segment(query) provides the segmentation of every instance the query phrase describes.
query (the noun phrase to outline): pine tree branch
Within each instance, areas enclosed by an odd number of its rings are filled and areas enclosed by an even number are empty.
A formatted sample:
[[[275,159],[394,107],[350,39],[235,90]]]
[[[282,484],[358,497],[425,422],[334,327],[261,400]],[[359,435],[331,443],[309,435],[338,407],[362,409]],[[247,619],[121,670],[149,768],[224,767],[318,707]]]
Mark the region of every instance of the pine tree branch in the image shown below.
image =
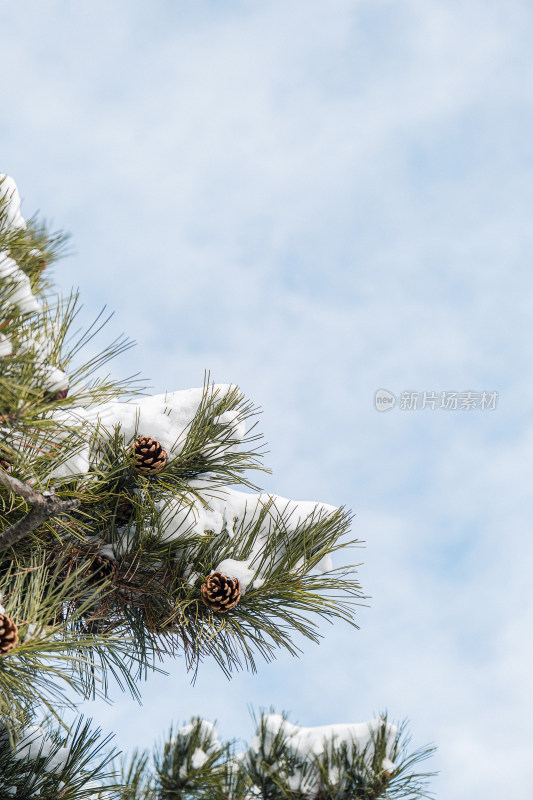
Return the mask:
[[[0,470],[0,483],[15,494],[24,498],[32,505],[32,509],[24,516],[0,535],[0,553],[15,544],[30,532],[38,527],[47,520],[80,506],[80,500],[76,499],[61,500],[54,495],[47,493],[43,494],[37,491],[30,486]]]
[[[23,482],[3,471],[0,471],[0,482],[7,488],[15,494],[28,500],[33,504],[44,496],[29,485]]]

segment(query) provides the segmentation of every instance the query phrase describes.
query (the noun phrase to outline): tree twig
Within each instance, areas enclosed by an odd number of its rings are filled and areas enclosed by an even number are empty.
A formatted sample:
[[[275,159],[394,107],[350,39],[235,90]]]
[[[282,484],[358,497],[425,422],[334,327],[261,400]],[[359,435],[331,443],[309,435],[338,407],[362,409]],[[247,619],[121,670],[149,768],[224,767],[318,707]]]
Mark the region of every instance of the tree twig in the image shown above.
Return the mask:
[[[39,499],[43,498],[42,494],[29,485],[8,474],[8,473],[0,469],[0,482],[7,488],[15,494],[28,500],[32,503],[38,502]]]
[[[0,535],[0,552],[12,546],[45,521],[80,506],[80,501],[77,499],[62,500],[51,494],[38,492],[30,486],[0,469],[0,483],[15,494],[24,498],[32,505],[32,509],[22,518],[11,526]]]

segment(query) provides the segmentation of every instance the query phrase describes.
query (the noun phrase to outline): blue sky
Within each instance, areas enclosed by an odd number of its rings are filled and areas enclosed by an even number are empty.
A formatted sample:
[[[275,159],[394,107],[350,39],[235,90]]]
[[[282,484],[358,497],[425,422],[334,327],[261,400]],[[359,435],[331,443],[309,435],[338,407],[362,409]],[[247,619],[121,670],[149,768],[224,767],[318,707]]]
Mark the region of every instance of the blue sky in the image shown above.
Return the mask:
[[[141,369],[157,392],[201,385],[205,368],[220,382],[235,382],[265,410],[260,422],[270,449],[265,488],[287,496],[349,505],[355,512],[354,534],[366,541],[361,579],[372,600],[359,614],[360,632],[338,625],[298,660],[283,657],[254,676],[239,675],[230,684],[207,663],[193,689],[179,661],[146,685],[142,710],[120,695],[111,709],[99,704],[86,710],[125,747],[148,745],[174,721],[196,713],[218,719],[224,736],[251,735],[247,705],[290,709],[302,724],[366,720],[385,707],[394,719],[409,717],[416,746],[433,740],[438,745],[436,795],[455,800],[529,797],[533,666],[531,582],[532,350],[532,146],[533,9],[525,2],[351,0],[211,3],[97,2],[79,4],[25,2],[0,9],[4,64],[2,75],[1,169],[17,180],[28,216],[36,210],[72,234],[73,254],[54,270],[60,287],[80,286],[89,318],[105,303],[116,311],[110,333],[125,331],[139,343],[116,367],[124,375]],[[378,388],[401,391],[498,390],[499,405],[494,412],[375,411],[372,398]]]

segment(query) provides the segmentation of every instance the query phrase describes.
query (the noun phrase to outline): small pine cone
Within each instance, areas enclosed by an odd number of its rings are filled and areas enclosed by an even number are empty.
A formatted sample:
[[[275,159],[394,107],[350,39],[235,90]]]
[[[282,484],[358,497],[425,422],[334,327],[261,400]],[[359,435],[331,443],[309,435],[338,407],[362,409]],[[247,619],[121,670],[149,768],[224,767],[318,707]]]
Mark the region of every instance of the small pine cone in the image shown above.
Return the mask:
[[[235,607],[238,603],[241,597],[241,590],[239,581],[235,578],[230,578],[220,572],[216,572],[207,577],[201,588],[201,594],[204,604],[213,610],[220,613],[224,613]]]
[[[148,436],[139,436],[133,446],[134,466],[136,471],[144,475],[154,475],[160,472],[165,467],[167,460],[167,454],[158,441]]]
[[[11,618],[0,612],[0,656],[7,654],[17,645],[19,640],[18,635],[18,629],[16,623]]]
[[[120,498],[116,506],[115,515],[115,524],[119,527],[124,526],[131,522],[134,512],[134,506],[131,499],[126,496]]]
[[[115,581],[118,576],[118,565],[116,561],[109,557],[98,554],[96,554],[90,564],[91,583],[99,583],[105,580]]]

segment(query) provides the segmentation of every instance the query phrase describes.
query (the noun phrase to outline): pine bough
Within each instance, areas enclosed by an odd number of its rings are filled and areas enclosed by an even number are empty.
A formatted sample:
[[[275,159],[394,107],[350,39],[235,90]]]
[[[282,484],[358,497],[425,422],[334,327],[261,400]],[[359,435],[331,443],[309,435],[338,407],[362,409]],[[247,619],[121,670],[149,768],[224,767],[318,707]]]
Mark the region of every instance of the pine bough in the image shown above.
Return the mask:
[[[29,727],[35,707],[43,707],[60,722],[58,711],[73,693],[106,695],[109,675],[137,694],[137,681],[164,653],[183,656],[194,677],[203,658],[213,657],[227,675],[239,668],[255,668],[258,655],[270,661],[280,647],[298,654],[302,638],[318,641],[320,620],[342,619],[356,628],[352,608],[364,598],[353,566],[333,567],[331,554],[357,544],[348,538],[350,515],[342,508],[263,493],[249,475],[263,469],[261,439],[256,429],[257,410],[234,385],[213,384],[207,375],[203,387],[148,397],[136,380],[113,381],[103,370],[108,361],[132,345],[121,337],[97,354],[82,358],[105,322],[101,315],[85,333],[74,332],[79,306],[77,295],[64,300],[53,293],[45,268],[61,254],[64,238],[21,216],[18,191],[12,179],[0,175],[0,587],[2,611],[18,628],[18,642],[0,657],[0,774],[4,796],[42,797],[89,797],[93,770],[102,782],[108,757],[90,769],[98,736],[81,723],[66,745],[57,730],[46,735]],[[190,797],[178,784],[208,772],[224,789],[194,790],[194,796],[255,797],[326,797],[325,770],[354,788],[372,759],[367,785],[382,785],[390,755],[384,755],[377,770],[376,753],[397,753],[398,735],[379,723],[364,746],[359,739],[303,752],[283,719],[272,739],[273,717],[263,717],[257,746],[237,758],[229,745],[215,750],[189,749],[207,729],[197,722],[165,749],[177,784],[169,790],[156,766],[156,794],[126,794],[121,797]],[[214,608],[202,600],[202,585],[214,572],[238,582],[237,602]],[[154,472],[136,469],[134,450],[138,437],[151,437],[166,454],[165,467]],[[379,797],[365,790],[335,796]],[[38,780],[27,764],[40,764]]]

